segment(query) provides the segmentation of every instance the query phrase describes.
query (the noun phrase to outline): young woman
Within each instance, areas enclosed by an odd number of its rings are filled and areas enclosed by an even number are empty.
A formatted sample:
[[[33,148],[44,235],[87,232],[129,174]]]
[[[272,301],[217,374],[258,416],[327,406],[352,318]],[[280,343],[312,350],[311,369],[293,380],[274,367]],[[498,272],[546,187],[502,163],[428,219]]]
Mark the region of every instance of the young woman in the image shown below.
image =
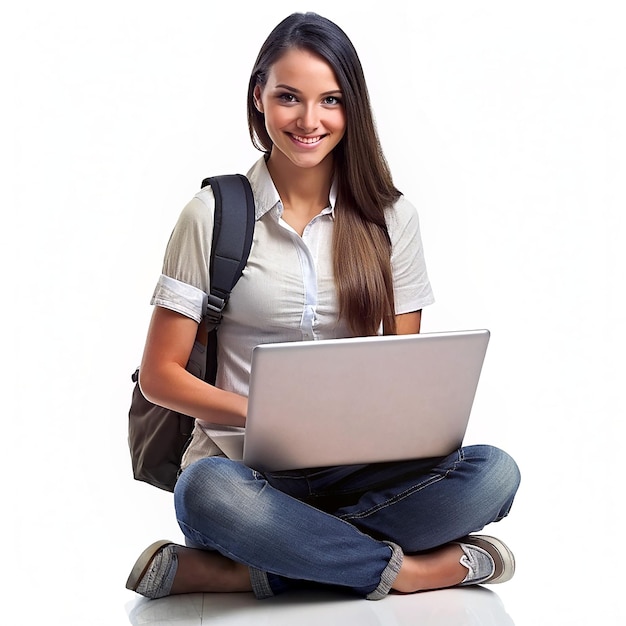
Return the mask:
[[[211,437],[216,431],[245,426],[251,351],[255,345],[266,342],[328,339],[347,336],[420,332],[421,309],[434,301],[424,262],[417,212],[394,186],[378,141],[360,61],[348,37],[337,25],[313,13],[290,15],[275,28],[261,48],[249,82],[248,119],[252,142],[265,154],[248,173],[257,206],[254,242],[243,276],[234,289],[220,329],[218,382],[213,387],[189,374],[185,368],[207,300],[213,197],[206,187],[184,208],[167,247],[163,270],[153,298],[154,310],[140,371],[142,391],[153,402],[196,417],[196,426],[174,494],[176,513],[187,546],[160,540],[144,551],[133,568],[126,587],[150,598],[190,592],[252,591],[261,599],[301,585],[326,585],[350,591],[368,599],[381,599],[392,590],[405,593],[458,585],[505,582],[514,574],[514,557],[506,545],[493,537],[471,534],[508,514],[520,480],[516,464],[506,453],[489,445],[464,447],[443,458],[262,474],[226,457]],[[280,379],[275,392],[291,382]]]

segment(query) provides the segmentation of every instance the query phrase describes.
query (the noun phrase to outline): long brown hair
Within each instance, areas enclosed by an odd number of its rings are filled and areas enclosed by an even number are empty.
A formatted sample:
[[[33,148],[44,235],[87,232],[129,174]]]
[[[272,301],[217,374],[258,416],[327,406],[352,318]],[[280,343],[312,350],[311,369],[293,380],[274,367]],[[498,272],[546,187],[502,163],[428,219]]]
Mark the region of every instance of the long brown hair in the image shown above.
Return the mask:
[[[271,67],[286,51],[293,48],[307,50],[320,56],[333,68],[342,92],[347,122],[345,135],[334,151],[335,177],[337,184],[337,197],[333,241],[334,278],[339,300],[339,315],[344,318],[355,335],[375,335],[382,322],[386,335],[395,333],[395,313],[391,261],[391,244],[386,226],[385,211],[401,194],[395,187],[377,135],[364,74],[357,52],[344,31],[331,21],[314,13],[294,13],[278,24],[265,41],[259,53],[250,78],[247,103],[249,131],[254,147],[269,154],[273,145],[265,126],[264,117],[254,104],[254,88],[265,84]]]

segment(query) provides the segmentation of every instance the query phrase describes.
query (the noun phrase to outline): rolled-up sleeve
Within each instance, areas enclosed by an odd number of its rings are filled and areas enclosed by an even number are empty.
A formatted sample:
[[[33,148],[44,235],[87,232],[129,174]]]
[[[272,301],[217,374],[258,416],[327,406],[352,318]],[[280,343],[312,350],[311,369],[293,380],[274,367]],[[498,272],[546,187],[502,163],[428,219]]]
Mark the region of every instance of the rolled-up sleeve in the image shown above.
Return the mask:
[[[151,304],[175,311],[200,322],[205,312],[210,286],[209,261],[213,226],[214,200],[210,188],[205,188],[188,203],[181,213],[168,241],[165,253],[162,272],[152,296]]]
[[[201,290],[197,288],[162,274],[159,279],[155,288],[151,302],[154,305],[166,308],[191,318],[200,323],[206,309],[207,299],[207,294]]]

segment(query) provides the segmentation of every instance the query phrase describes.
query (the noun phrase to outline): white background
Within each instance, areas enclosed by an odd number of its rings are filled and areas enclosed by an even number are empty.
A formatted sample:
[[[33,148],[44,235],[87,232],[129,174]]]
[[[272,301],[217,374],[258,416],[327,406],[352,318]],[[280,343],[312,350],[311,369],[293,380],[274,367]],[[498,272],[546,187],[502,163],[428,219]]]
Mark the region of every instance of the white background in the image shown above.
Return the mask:
[[[2,593],[21,613],[10,623],[126,624],[124,606],[133,596],[122,588],[134,555],[155,538],[180,539],[169,495],[132,480],[126,441],[126,416],[132,387],[130,375],[139,360],[150,312],[149,299],[159,273],[164,247],[177,214],[207,175],[246,171],[258,155],[247,137],[245,98],[249,73],[261,43],[274,25],[293,10],[315,10],[339,23],[357,46],[366,72],[382,143],[397,185],[419,209],[429,270],[437,302],[424,313],[423,331],[486,327],[493,333],[467,440],[504,446],[518,461],[524,478],[511,517],[492,529],[514,548],[519,564],[517,578],[497,591],[516,624],[624,624],[622,515],[624,418],[624,321],[626,170],[626,19],[621,1],[495,0],[315,2],[105,1],[25,2],[2,8],[0,23],[1,95],[0,104],[2,357],[3,436]]]

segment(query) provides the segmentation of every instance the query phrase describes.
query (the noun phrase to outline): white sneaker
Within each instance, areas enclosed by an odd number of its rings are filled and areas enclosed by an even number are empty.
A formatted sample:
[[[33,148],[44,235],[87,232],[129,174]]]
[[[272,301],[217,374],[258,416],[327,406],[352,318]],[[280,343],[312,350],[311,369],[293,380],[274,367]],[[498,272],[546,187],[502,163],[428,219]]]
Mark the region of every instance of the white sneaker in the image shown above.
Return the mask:
[[[469,569],[466,578],[459,584],[463,585],[480,584],[494,584],[506,582],[513,577],[515,570],[515,561],[513,553],[503,542],[494,537],[483,535],[468,535],[457,542],[463,550],[464,554],[460,559],[460,563]]]

